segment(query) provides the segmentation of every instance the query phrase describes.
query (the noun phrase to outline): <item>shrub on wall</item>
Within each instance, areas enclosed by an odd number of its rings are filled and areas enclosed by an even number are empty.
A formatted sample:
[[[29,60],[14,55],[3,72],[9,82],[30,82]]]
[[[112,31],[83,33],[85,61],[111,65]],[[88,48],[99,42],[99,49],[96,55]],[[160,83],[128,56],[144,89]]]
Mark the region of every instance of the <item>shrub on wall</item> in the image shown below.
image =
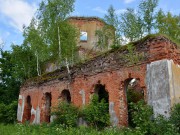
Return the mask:
[[[98,128],[102,128],[106,126],[110,125],[110,119],[109,121],[110,115],[109,117],[108,103],[105,103],[105,101],[103,98],[99,103],[98,96],[96,95],[94,95],[90,104],[86,106],[80,110],[76,107],[73,105],[66,102],[60,102],[58,106],[53,108],[54,111],[52,113],[55,117],[53,124],[58,124],[63,125],[67,127],[73,127],[77,126],[78,122],[77,122],[80,117],[84,119],[88,124],[89,126]]]
[[[146,103],[142,100],[136,103],[131,102],[130,104],[130,108],[132,109],[130,109],[132,117],[132,121],[134,125],[136,128],[140,128],[141,132],[144,133],[149,133],[152,125],[152,122],[150,118],[152,117],[153,113],[153,111],[151,107],[145,104]]]
[[[53,123],[55,124],[59,124],[72,127],[77,126],[77,121],[79,113],[78,108],[73,105],[66,102],[60,102],[58,106],[54,108],[53,107],[54,111],[52,112],[52,116],[53,115],[57,118],[55,118]]]
[[[180,103],[173,106],[175,107],[172,108],[170,120],[172,124],[174,124],[177,128],[177,129],[180,134]]]
[[[153,123],[153,127],[151,127],[151,132],[149,132],[153,135],[156,135],[154,134],[158,135],[162,134],[163,135],[178,135],[177,130],[174,124],[170,122],[171,121],[167,118],[161,115],[160,115],[156,118],[155,119]]]
[[[180,125],[179,127],[180,121],[180,104],[175,105],[172,110],[170,119],[166,118],[163,116],[159,115],[158,117],[154,118],[153,117],[153,111],[151,107],[147,105],[146,105],[144,101],[140,101],[137,103],[130,103],[132,114],[132,121],[135,126],[135,130],[137,130],[141,132],[142,134],[149,135],[158,135],[162,134],[163,135],[167,134],[168,135],[176,135],[180,134],[178,132]]]
[[[110,125],[110,119],[108,107],[108,103],[105,103],[105,101],[103,98],[99,103],[98,96],[96,95],[94,95],[89,105],[85,106],[83,110],[82,109],[82,114],[85,121],[87,121],[88,125],[92,127],[101,128],[105,127],[109,125]]]

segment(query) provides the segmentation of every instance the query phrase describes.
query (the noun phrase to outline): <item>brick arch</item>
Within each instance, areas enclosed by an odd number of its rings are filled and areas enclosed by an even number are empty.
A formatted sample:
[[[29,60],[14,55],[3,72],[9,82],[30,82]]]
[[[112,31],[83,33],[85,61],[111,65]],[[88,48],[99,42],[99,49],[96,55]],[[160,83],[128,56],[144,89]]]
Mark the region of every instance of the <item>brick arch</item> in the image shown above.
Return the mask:
[[[127,95],[126,90],[127,86],[132,79],[138,79],[139,81],[140,86],[143,90],[144,94],[144,100],[146,100],[146,89],[144,81],[145,81],[145,78],[141,76],[137,75],[138,76],[134,75],[133,76],[131,75],[127,76],[129,77],[124,78],[124,81],[121,81],[120,84],[120,96],[121,94],[120,101],[120,117],[119,115],[120,122],[119,120],[120,125],[127,126],[128,126],[128,110]]]
[[[99,97],[100,95],[99,96],[100,93],[99,94],[100,90],[103,90],[101,92],[103,92],[103,94],[108,94],[104,96],[108,96],[104,98],[108,98],[108,99],[104,99],[108,101],[105,102],[109,102],[109,96],[109,92],[106,88],[106,84],[101,83],[101,80],[98,80],[97,83],[94,83],[91,88],[92,88],[90,92],[90,100],[92,96],[92,95],[97,94],[98,94]],[[102,98],[103,97],[100,97],[100,101]]]
[[[142,84],[140,79],[138,78],[129,78],[122,82],[123,84],[124,82],[124,88],[125,92],[127,92],[127,88],[130,82],[134,79],[136,79],[138,81],[139,87],[139,89],[140,87],[143,91],[143,95],[145,91],[144,90],[145,90],[145,86],[144,85],[140,85]],[[145,97],[144,98],[145,100]]]
[[[125,86],[128,80],[130,80],[134,78],[134,79],[138,79],[139,81],[140,86],[143,90],[144,95],[144,99],[146,102],[147,95],[147,91],[145,81],[145,73],[144,75],[141,71],[141,74],[134,72],[136,73],[129,73],[128,76],[127,75],[124,79],[123,77],[123,81],[119,82],[121,83],[121,89],[124,90],[125,90],[125,87],[127,86]]]

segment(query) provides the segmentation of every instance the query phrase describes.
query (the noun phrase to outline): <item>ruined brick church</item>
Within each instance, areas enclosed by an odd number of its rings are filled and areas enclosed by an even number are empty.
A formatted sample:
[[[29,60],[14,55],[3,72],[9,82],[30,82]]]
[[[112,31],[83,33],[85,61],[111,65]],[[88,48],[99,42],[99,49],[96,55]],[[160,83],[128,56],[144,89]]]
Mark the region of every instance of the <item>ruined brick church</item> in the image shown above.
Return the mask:
[[[61,101],[67,101],[79,107],[86,105],[90,102],[93,94],[101,94],[102,91],[106,93],[108,98],[110,119],[113,126],[128,126],[128,108],[127,95],[128,85],[134,81],[131,80],[136,80],[136,88],[143,94],[143,98],[148,104],[152,106],[155,115],[161,114],[168,117],[173,104],[180,102],[180,49],[178,49],[177,45],[167,38],[163,36],[148,36],[142,40],[133,43],[132,45],[134,48],[133,56],[139,58],[139,61],[129,58],[129,52],[126,46],[120,48],[115,50],[111,50],[88,61],[82,64],[70,68],[70,75],[68,75],[67,69],[56,70],[54,72],[50,72],[42,76],[26,81],[21,87],[18,102],[18,109],[17,118],[20,123],[28,120],[32,123],[52,122],[53,118],[50,114],[51,108]],[[80,46],[86,50],[93,48],[93,44],[96,39],[94,34],[95,30],[103,28],[104,22],[96,18],[89,18],[77,17],[75,18],[70,18],[70,22],[80,29],[81,32],[86,35],[83,39],[79,41]],[[51,66],[47,71],[54,70]]]

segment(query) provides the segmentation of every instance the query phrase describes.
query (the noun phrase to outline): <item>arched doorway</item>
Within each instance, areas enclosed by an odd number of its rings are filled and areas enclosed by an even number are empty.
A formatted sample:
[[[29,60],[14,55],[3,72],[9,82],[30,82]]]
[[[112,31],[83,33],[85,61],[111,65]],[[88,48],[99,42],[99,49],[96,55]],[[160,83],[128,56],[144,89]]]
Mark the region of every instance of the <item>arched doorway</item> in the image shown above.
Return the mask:
[[[61,97],[60,95],[61,101],[63,101],[69,103],[71,103],[71,96],[69,90],[63,90],[61,93]]]
[[[126,100],[127,104],[128,116],[128,124],[130,127],[134,127],[132,120],[132,113],[133,109],[132,111],[130,104],[132,101],[132,103],[136,103],[141,100],[144,100],[144,91],[142,87],[140,85],[140,79],[136,78],[130,78],[126,80],[125,83]]]
[[[51,93],[45,93],[45,122],[49,123],[50,121],[51,107],[51,100],[52,96],[51,98]]]
[[[28,95],[26,99],[26,120],[29,121],[30,121],[31,117],[31,107],[32,109],[31,101],[31,97]]]

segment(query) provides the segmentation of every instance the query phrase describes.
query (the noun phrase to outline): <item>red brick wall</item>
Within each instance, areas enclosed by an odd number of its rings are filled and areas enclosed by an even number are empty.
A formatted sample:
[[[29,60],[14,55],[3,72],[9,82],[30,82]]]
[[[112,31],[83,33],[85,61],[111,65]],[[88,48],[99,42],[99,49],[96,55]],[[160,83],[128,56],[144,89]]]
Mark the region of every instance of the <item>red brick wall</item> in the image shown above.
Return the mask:
[[[119,125],[126,126],[128,125],[127,121],[128,117],[127,112],[127,103],[125,94],[124,83],[128,78],[139,78],[141,83],[140,84],[143,89],[144,87],[144,93],[146,93],[145,84],[145,78],[146,65],[142,65],[138,67],[134,67],[124,68],[119,70],[101,73],[92,76],[84,77],[78,77],[74,79],[72,83],[68,84],[68,82],[54,82],[47,84],[45,84],[39,87],[35,87],[31,89],[27,88],[23,90],[22,88],[20,93],[23,97],[27,98],[28,94],[31,98],[31,103],[33,108],[36,109],[38,105],[39,106],[41,111],[40,116],[40,122],[47,121],[45,116],[45,110],[44,106],[45,102],[44,96],[46,92],[51,93],[52,99],[52,106],[53,106],[57,105],[58,101],[58,97],[60,96],[62,91],[65,89],[69,89],[69,90],[71,94],[72,103],[80,107],[82,106],[82,96],[79,92],[82,90],[86,91],[85,92],[85,98],[86,104],[88,104],[90,100],[90,98],[94,91],[95,85],[99,83],[103,85],[105,85],[105,89],[108,91],[109,95],[109,102],[114,102],[114,110],[119,120]],[[25,110],[23,118],[23,123],[26,119],[26,112]],[[32,123],[34,119],[32,115],[31,120]],[[27,103],[25,101],[25,107]]]
[[[44,116],[45,112],[44,107],[44,96],[46,92],[51,93],[52,99],[51,101],[53,106],[57,105],[59,96],[64,89],[68,89],[70,91],[72,103],[79,107],[83,106],[82,101],[82,96],[79,92],[84,89],[85,93],[85,103],[88,104],[92,95],[94,91],[95,85],[99,83],[105,85],[105,89],[109,92],[109,101],[114,103],[114,109],[116,116],[118,120],[118,126],[128,126],[128,115],[125,85],[126,80],[130,78],[138,78],[140,81],[140,85],[144,92],[144,97],[147,101],[147,91],[145,82],[146,74],[146,70],[147,64],[153,61],[164,59],[172,59],[176,63],[180,63],[180,55],[179,51],[175,45],[167,39],[163,37],[159,37],[157,38],[149,39],[138,45],[136,45],[137,50],[141,53],[143,52],[146,57],[142,62],[137,65],[127,66],[125,62],[124,65],[122,59],[117,59],[120,57],[116,57],[120,54],[117,52],[112,52],[105,56],[103,55],[92,60],[79,67],[75,67],[71,69],[72,74],[71,75],[71,81],[66,77],[62,75],[57,79],[52,80],[48,80],[38,83],[32,81],[27,83],[22,86],[20,93],[23,96],[25,105],[26,107],[26,99],[28,95],[31,97],[32,108],[36,110],[38,106],[40,109],[40,122],[46,121]],[[22,122],[26,121],[26,113],[24,110],[23,118]],[[23,101],[21,98],[18,105],[23,106]],[[32,114],[31,118],[31,122],[33,122],[35,118]],[[54,72],[54,76],[62,73],[63,72],[55,73]],[[121,51],[120,53],[125,53]]]

